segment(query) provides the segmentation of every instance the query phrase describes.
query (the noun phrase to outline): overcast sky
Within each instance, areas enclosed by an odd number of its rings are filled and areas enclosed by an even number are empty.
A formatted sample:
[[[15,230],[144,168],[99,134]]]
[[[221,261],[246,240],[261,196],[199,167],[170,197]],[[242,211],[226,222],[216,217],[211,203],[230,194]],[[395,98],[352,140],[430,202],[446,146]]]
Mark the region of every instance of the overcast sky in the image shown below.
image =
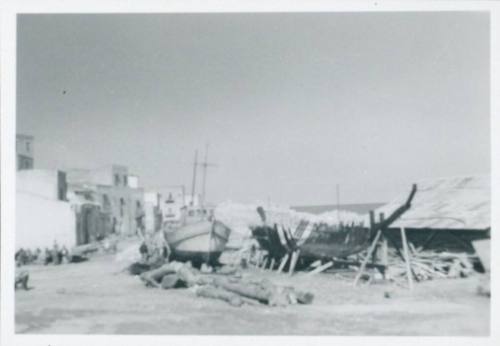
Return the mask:
[[[341,203],[388,201],[402,188],[421,178],[490,172],[489,93],[489,23],[487,13],[325,13],[316,14],[21,15],[18,24],[18,133],[35,135],[35,167],[42,168],[98,167],[110,163],[127,165],[145,187],[184,184],[190,189],[192,176],[191,164],[196,147],[203,154],[205,143],[209,143],[209,161],[219,164],[208,171],[208,199],[215,202],[227,200],[246,202],[269,199],[282,204],[301,205],[336,203],[335,185],[340,183]]]

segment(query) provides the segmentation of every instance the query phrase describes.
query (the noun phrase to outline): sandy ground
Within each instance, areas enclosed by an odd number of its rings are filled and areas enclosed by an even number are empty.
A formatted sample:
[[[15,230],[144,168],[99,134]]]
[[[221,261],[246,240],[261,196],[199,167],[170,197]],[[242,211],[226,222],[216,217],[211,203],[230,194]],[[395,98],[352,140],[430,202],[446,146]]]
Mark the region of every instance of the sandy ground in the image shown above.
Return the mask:
[[[144,287],[138,278],[119,272],[120,267],[110,254],[92,258],[89,262],[56,266],[34,266],[26,267],[30,272],[30,285],[34,287],[31,291],[16,290],[16,333],[141,334],[251,334],[269,335],[273,334],[342,335],[458,335],[481,336],[489,335],[490,299],[475,295],[477,278],[438,280],[417,284],[413,292],[387,284],[374,284],[353,288],[352,280],[325,273],[310,278],[301,273],[291,276],[249,269],[245,274],[269,277],[273,282],[291,285],[315,293],[315,299],[312,305],[300,305],[284,307],[253,306],[233,307],[221,301],[198,297],[188,289],[164,290]],[[384,298],[384,291],[392,291],[391,298]]]

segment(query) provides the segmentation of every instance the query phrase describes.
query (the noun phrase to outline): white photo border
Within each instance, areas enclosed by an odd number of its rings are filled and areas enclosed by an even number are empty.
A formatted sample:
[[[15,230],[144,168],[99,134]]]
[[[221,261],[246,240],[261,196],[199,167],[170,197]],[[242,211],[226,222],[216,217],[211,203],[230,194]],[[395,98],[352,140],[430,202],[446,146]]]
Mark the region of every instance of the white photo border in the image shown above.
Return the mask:
[[[500,34],[500,3],[495,1],[376,1],[278,0],[271,1],[191,0],[100,1],[92,0],[83,1],[31,0],[27,1],[4,1],[1,20],[1,139],[1,257],[0,345],[41,345],[45,346],[74,345],[163,345],[167,344],[184,345],[202,344],[206,346],[213,345],[251,344],[272,345],[282,344],[293,345],[317,345],[344,344],[353,345],[368,343],[373,346],[380,345],[435,345],[496,345],[500,344],[500,330],[494,327],[500,325],[498,292],[500,285],[497,267],[492,266],[492,291],[491,304],[490,337],[351,337],[329,336],[308,337],[274,336],[251,337],[239,336],[186,336],[164,335],[160,336],[82,335],[15,335],[14,308],[14,267],[15,193],[15,161],[16,97],[16,15],[22,13],[175,13],[299,12],[354,12],[481,11],[490,12],[490,87],[492,210],[492,249],[498,248],[499,242],[495,233],[500,223],[500,179],[499,174],[500,152]],[[500,263],[500,253],[492,250],[492,263]]]

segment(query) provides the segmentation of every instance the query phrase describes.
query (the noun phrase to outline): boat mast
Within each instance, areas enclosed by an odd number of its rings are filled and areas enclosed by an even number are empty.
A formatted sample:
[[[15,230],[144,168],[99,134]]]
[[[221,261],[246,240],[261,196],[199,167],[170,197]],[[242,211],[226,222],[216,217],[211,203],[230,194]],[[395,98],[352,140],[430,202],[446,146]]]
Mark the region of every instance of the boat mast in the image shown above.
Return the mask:
[[[194,203],[195,192],[196,178],[196,176],[198,163],[197,160],[198,154],[198,150],[195,150],[195,156],[193,168],[193,176],[192,187],[190,204],[192,207]]]
[[[208,152],[208,144],[207,142],[206,146],[204,162],[202,164],[203,171],[202,172],[203,176],[202,181],[202,192],[201,205],[203,209],[204,207],[205,202],[205,198],[206,178],[207,168],[208,162],[207,164]]]
[[[216,167],[216,164],[210,163],[208,161],[208,144],[207,142],[206,146],[204,162],[200,163],[203,169],[202,174],[202,189],[201,202],[202,208],[204,208],[206,200],[206,180],[207,168],[210,167]]]
[[[340,225],[340,188],[339,184],[336,184],[336,188],[337,206],[337,221]]]

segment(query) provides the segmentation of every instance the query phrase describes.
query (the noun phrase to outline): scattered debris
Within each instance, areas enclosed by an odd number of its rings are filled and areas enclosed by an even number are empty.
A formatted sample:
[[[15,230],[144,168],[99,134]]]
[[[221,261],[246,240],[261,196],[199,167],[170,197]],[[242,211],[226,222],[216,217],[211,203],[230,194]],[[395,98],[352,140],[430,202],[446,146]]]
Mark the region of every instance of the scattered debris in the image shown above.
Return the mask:
[[[464,253],[457,253],[443,252],[439,253],[431,251],[423,251],[412,255],[410,259],[411,267],[414,274],[419,281],[443,278],[452,278],[467,277],[471,275],[474,271],[472,262],[474,257]],[[386,278],[392,280],[398,280],[405,276],[407,272],[406,264],[394,253],[390,258],[386,274]]]
[[[237,268],[227,266],[222,267],[215,271],[204,273],[188,264],[179,262],[170,262],[158,268],[143,273],[139,276],[146,286],[167,289],[184,287],[193,288],[196,295],[209,298],[223,300],[234,306],[240,306],[248,302],[265,304],[271,306],[284,306],[292,304],[308,304],[312,303],[314,297],[312,293],[298,291],[291,287],[279,286],[272,283],[268,280],[259,280],[248,278],[243,278]]]

